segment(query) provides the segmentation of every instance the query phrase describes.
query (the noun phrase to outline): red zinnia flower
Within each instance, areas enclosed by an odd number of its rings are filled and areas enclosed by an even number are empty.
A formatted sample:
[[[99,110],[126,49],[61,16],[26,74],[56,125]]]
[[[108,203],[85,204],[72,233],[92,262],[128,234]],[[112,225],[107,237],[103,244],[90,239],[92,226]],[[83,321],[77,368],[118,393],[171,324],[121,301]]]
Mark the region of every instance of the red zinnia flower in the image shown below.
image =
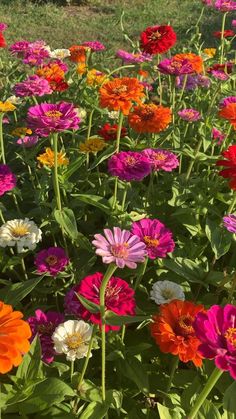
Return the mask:
[[[223,37],[225,38],[229,37],[233,37],[235,34],[233,30],[225,30],[223,33]],[[222,32],[220,31],[215,31],[217,32],[213,32],[213,36],[217,38],[221,38],[221,36]]]
[[[233,63],[229,62],[222,64],[217,64],[219,63],[214,64],[210,67],[207,70],[208,73],[210,73],[214,70],[215,71],[223,71],[228,74],[232,73],[233,69]]]
[[[6,44],[5,39],[2,33],[0,31],[0,48],[2,48],[6,47]]]
[[[117,124],[111,125],[108,123],[106,123],[98,132],[98,133],[103,139],[107,141],[111,140],[115,140],[117,136],[117,130],[118,126]],[[122,127],[121,132],[121,138],[125,137],[127,134],[127,129],[124,127]]]
[[[158,26],[148,27],[141,33],[140,40],[140,46],[142,50],[146,53],[153,55],[167,52],[175,44],[177,39],[176,34],[171,26],[165,25],[163,26]]]
[[[231,189],[236,190],[236,145],[230,145],[227,150],[222,153],[223,157],[227,160],[220,160],[216,163],[218,167],[219,166],[225,166],[225,169],[221,170],[219,173],[219,175],[225,178],[229,178],[230,180],[229,185]]]

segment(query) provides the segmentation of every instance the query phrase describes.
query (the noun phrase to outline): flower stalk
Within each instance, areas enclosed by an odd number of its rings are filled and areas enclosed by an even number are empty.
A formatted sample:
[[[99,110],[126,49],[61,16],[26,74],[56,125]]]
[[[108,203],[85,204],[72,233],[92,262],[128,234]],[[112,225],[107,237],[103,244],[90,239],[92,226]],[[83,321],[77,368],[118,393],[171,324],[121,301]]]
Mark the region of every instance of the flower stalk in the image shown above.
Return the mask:
[[[57,148],[58,134],[56,133],[54,133],[52,139],[53,146],[54,158],[53,176],[53,181],[54,191],[56,199],[57,205],[57,209],[60,211],[62,211],[62,207],[61,200],[59,183],[58,176],[58,169]]]
[[[2,126],[3,122],[3,118],[4,114],[2,112],[0,115],[0,143],[1,153],[1,157],[3,164],[6,164],[5,152],[4,147],[3,132],[3,128]]]

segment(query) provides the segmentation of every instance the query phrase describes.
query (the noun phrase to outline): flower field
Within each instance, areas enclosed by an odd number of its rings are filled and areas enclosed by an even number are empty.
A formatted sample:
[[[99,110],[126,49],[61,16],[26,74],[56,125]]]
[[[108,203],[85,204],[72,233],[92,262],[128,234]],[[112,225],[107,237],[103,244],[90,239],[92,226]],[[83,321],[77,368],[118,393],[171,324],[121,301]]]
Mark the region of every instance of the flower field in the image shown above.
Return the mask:
[[[234,419],[236,412],[236,148],[236,77],[235,72],[236,2],[232,0],[203,0],[200,16],[187,32],[184,47],[179,47],[179,36],[175,28],[165,22],[141,28],[137,39],[131,38],[121,25],[127,48],[117,50],[114,56],[99,38],[53,50],[44,40],[16,39],[14,43],[8,43],[8,24],[0,23],[0,255],[1,272],[0,281],[0,414],[1,418],[114,419]],[[218,47],[204,42],[201,35],[201,21],[209,11],[217,14],[221,25],[215,27],[212,36]]]

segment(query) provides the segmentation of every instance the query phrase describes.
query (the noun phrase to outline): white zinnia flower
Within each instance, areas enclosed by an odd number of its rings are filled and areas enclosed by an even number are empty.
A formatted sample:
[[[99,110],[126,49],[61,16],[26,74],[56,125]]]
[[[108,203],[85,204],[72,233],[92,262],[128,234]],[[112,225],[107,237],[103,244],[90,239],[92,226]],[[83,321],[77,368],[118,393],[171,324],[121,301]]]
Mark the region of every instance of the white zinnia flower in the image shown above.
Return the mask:
[[[36,245],[42,238],[42,232],[33,221],[31,221],[27,218],[23,219],[16,219],[8,221],[0,227],[0,247],[13,246],[17,245],[17,252],[20,253],[26,251],[27,249],[32,250],[36,249]]]
[[[92,333],[92,327],[87,323],[82,320],[69,320],[57,326],[52,336],[52,339],[54,343],[54,348],[56,352],[60,354],[62,353],[66,354],[67,360],[72,361],[85,357],[87,355],[89,343]]]
[[[81,120],[81,122],[84,122],[86,118],[87,114],[87,111],[83,108],[76,108],[77,114],[78,116]]]
[[[118,120],[119,116],[119,111],[108,111],[108,117],[113,120]]]
[[[150,293],[150,298],[154,300],[156,304],[160,305],[161,304],[169,303],[171,301],[175,299],[181,300],[185,300],[185,296],[183,290],[181,286],[171,281],[165,280],[163,281],[159,281],[154,283],[152,289]]]
[[[8,97],[6,101],[12,103],[13,105],[17,105],[22,103],[23,101],[23,99],[14,95],[10,96],[9,99]]]
[[[56,49],[52,51],[50,51],[50,56],[51,58],[60,59],[62,60],[63,59],[70,56],[71,54],[69,50],[70,49]]]

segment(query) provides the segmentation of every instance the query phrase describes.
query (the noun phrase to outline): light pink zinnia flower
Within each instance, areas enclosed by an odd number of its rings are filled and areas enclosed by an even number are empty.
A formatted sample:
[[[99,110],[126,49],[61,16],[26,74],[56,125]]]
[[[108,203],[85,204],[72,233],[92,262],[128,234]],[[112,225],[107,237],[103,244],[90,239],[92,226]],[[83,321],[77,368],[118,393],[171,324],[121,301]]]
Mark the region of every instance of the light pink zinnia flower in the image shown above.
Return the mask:
[[[96,254],[102,256],[103,263],[109,264],[114,262],[119,268],[123,268],[126,266],[134,270],[137,266],[137,262],[144,262],[146,254],[146,245],[141,241],[139,237],[126,230],[122,230],[118,227],[114,227],[113,232],[109,229],[104,229],[105,238],[102,234],[95,234],[95,239],[92,243],[96,248]]]
[[[161,149],[145,149],[144,148],[143,153],[149,160],[151,164],[152,168],[152,170],[156,171],[163,170],[167,172],[170,172],[180,165],[177,156],[173,153],[167,150]]]
[[[201,117],[200,113],[196,110],[191,108],[189,109],[184,109],[178,112],[178,114],[180,117],[182,119],[189,122],[193,122],[198,121]]]
[[[16,84],[13,89],[16,96],[23,97],[38,96],[42,96],[46,94],[50,94],[53,92],[48,81],[36,75],[33,75],[28,77],[25,81],[17,83]]]
[[[25,136],[20,138],[15,142],[19,145],[24,147],[29,148],[33,147],[38,142],[39,138],[38,136],[34,135],[30,136]]]

